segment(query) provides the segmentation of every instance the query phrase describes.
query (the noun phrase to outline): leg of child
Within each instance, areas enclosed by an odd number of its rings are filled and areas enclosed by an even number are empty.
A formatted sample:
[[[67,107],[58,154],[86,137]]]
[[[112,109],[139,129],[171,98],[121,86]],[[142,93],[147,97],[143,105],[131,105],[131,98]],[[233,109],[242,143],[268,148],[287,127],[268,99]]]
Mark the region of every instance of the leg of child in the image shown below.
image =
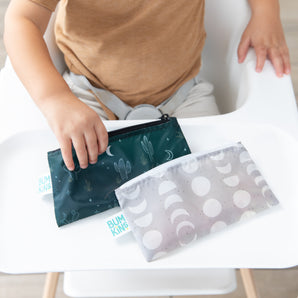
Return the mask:
[[[91,92],[80,87],[74,84],[69,75],[69,71],[66,71],[63,75],[63,77],[66,82],[71,90],[77,98],[78,98],[84,103],[94,110],[99,116],[102,120],[109,120],[109,118],[96,99],[96,98]]]
[[[196,85],[191,89],[185,101],[181,105],[177,107],[172,116],[179,118],[186,118],[206,116],[214,115],[218,115],[219,111],[213,93],[213,85],[206,81],[200,79]]]

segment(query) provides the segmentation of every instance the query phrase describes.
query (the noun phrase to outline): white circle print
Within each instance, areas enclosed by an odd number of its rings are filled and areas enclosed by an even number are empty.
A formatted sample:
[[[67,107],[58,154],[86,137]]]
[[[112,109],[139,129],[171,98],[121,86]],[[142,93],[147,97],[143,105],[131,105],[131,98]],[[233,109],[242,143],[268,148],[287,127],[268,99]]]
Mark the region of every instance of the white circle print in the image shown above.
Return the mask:
[[[222,209],[222,205],[221,204],[218,200],[214,199],[209,199],[204,203],[203,208],[203,213],[207,216],[213,218],[217,216],[221,213]]]
[[[196,176],[192,181],[191,186],[194,193],[199,196],[204,196],[208,194],[210,190],[211,186],[210,180],[205,177],[201,176]]]
[[[143,244],[147,249],[152,250],[156,249],[157,248],[161,245],[163,239],[162,235],[159,231],[155,230],[151,230],[147,232],[143,235]]]
[[[211,233],[218,232],[226,228],[227,226],[228,225],[224,222],[222,221],[218,221],[216,222],[212,225],[212,226],[210,230]]]
[[[234,203],[238,208],[242,209],[246,207],[250,204],[251,200],[251,196],[248,191],[242,190],[238,190],[234,193],[233,197],[233,201]]]

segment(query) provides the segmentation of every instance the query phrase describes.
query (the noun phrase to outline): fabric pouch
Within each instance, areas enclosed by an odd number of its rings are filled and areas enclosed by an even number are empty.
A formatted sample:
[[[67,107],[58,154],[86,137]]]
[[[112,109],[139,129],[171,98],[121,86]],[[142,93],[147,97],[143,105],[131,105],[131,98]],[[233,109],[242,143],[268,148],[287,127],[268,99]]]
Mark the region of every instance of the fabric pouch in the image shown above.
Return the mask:
[[[163,115],[160,120],[133,126],[109,132],[109,144],[105,153],[98,157],[98,162],[93,165],[89,165],[87,169],[81,169],[76,155],[73,149],[73,155],[75,166],[75,171],[69,171],[65,166],[60,149],[54,151],[48,152],[48,159],[51,175],[56,220],[59,227],[64,225],[89,216],[105,211],[118,205],[114,190],[125,182],[161,164],[170,160],[190,153],[190,150],[179,125],[177,119]]]
[[[212,232],[224,229],[227,226],[252,216],[279,203],[245,148],[240,142],[229,147],[203,155],[195,153],[185,156],[164,164],[124,184],[115,191],[121,208],[133,234],[147,261],[153,260],[178,247],[183,246]]]

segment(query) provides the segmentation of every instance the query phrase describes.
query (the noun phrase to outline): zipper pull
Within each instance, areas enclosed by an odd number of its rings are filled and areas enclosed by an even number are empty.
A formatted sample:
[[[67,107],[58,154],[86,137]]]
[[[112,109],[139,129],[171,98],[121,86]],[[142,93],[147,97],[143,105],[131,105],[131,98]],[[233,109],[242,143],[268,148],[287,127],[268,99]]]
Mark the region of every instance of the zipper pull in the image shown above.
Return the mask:
[[[161,121],[164,121],[165,122],[170,120],[170,116],[168,114],[164,114],[160,117]]]

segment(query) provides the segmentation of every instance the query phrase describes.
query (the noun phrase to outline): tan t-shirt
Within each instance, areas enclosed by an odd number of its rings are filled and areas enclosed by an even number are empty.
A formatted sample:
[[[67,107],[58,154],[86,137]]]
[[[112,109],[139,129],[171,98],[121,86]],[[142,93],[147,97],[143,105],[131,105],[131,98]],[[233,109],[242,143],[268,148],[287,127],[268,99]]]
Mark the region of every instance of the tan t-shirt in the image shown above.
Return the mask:
[[[204,20],[204,0],[61,0],[59,7],[55,28],[56,40],[59,47],[64,54],[66,63],[72,72],[85,75],[95,86],[109,90],[131,106],[143,103],[157,105],[169,97],[184,83],[195,76],[199,72],[201,61],[201,54],[205,39]],[[53,11],[60,0],[30,0]]]

